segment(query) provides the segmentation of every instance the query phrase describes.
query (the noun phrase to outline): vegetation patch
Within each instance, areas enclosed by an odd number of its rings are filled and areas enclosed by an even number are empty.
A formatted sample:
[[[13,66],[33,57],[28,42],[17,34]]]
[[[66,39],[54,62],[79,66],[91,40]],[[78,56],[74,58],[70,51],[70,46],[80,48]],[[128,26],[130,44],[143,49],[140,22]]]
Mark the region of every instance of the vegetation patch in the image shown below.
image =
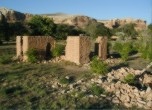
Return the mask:
[[[133,49],[132,43],[130,42],[116,42],[113,47],[114,50],[120,54],[121,58],[125,61],[128,59],[129,55],[129,53],[133,51],[132,49]]]
[[[105,75],[108,71],[107,65],[102,61],[100,60],[96,57],[94,57],[90,65],[92,71],[97,74]]]
[[[32,63],[36,63],[38,60],[38,53],[36,49],[29,49],[26,53],[26,54],[28,58],[28,62]]]
[[[123,82],[130,84],[135,84],[135,75],[131,74],[128,74],[128,76],[127,74],[123,80]]]
[[[94,84],[93,84],[90,89],[92,94],[97,96],[101,96],[99,95],[105,93],[105,89],[101,87]]]
[[[59,44],[55,46],[56,47],[52,49],[52,53],[53,57],[58,57],[62,55],[63,55],[65,46],[60,44],[59,46]]]
[[[10,55],[6,55],[8,54],[0,56],[0,64],[8,64],[12,62],[12,56]]]

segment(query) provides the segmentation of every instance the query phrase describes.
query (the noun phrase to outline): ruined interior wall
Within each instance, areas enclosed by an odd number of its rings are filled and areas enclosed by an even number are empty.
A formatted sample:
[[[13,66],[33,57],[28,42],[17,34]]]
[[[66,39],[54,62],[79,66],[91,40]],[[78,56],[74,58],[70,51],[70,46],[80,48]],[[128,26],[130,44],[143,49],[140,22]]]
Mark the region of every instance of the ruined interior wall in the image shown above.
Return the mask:
[[[65,56],[66,60],[73,62],[77,64],[81,63],[79,61],[79,51],[80,53],[79,48],[79,42],[80,44],[79,40],[80,40],[78,36],[68,36],[67,38],[67,42],[65,50]]]
[[[99,58],[103,60],[107,59],[107,44],[108,38],[107,37],[103,37],[99,36],[96,41],[99,43],[99,49],[98,54]]]
[[[91,42],[89,38],[90,37],[80,37],[80,52],[79,56],[80,60],[79,59],[80,63],[80,64],[84,64],[89,62],[90,61],[89,54],[90,56],[91,46]]]
[[[52,48],[53,47],[55,46],[55,42],[53,38],[48,36],[25,36],[28,37],[28,48],[34,48],[40,50],[45,50],[46,48],[47,43],[50,43]]]
[[[65,51],[65,54],[66,60],[73,62],[77,64],[82,64],[87,63],[89,62],[90,46],[91,44],[89,38],[87,37],[81,36],[83,37],[77,36],[69,36],[67,39],[67,43]]]

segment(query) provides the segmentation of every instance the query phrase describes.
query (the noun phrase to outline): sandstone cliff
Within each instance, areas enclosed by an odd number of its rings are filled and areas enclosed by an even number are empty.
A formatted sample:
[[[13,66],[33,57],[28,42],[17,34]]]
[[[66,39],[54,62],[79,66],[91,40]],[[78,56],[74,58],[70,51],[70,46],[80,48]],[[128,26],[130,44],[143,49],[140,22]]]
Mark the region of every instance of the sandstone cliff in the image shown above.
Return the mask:
[[[117,27],[122,26],[126,24],[133,23],[135,24],[135,29],[138,30],[142,30],[146,28],[146,21],[139,19],[134,19],[129,18],[125,19],[119,19],[105,20],[99,20],[98,22],[104,23],[105,26],[109,28]]]
[[[15,11],[11,9],[4,8],[0,8],[0,20],[1,20],[3,16],[4,16],[4,17],[7,21],[8,22],[22,22],[29,19],[31,17],[29,16],[33,16],[31,14],[23,13]]]
[[[44,15],[46,16],[53,19],[55,23],[60,24],[66,24],[74,26],[81,28],[85,28],[83,27],[87,25],[90,23],[96,22],[98,21],[94,19],[86,16],[77,15],[73,15],[61,14],[53,14],[49,15]]]

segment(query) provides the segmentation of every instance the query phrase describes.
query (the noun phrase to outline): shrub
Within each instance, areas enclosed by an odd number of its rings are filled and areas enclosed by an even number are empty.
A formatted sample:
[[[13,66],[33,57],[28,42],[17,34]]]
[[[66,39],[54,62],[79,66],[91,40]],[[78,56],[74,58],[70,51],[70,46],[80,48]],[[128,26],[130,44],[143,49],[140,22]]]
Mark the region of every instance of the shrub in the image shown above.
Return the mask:
[[[129,75],[125,76],[125,79],[124,77],[123,82],[130,84],[134,84],[135,82],[135,75],[131,74],[127,74]]]
[[[62,55],[64,51],[64,46],[62,45],[56,45],[56,47],[52,49],[52,53],[53,57],[57,57]]]
[[[122,59],[125,61],[128,59],[129,55],[129,54],[132,50],[132,43],[130,42],[121,42],[123,43],[119,42],[116,42],[113,47],[114,50],[120,54]]]
[[[12,61],[12,57],[9,55],[3,55],[1,56],[0,57],[0,63],[3,64],[7,64],[11,62]]]
[[[152,44],[146,44],[146,46],[142,45],[139,50],[139,52],[141,52],[143,58],[147,59],[151,61],[152,61]]]
[[[38,61],[38,57],[37,52],[35,49],[29,49],[26,53],[26,54],[28,58],[28,62],[35,63]]]
[[[98,59],[96,58],[98,57],[94,57],[90,65],[91,70],[95,73],[105,75],[106,73],[107,71],[108,73],[108,69],[106,64],[102,61]]]
[[[74,82],[74,77],[70,76],[71,77],[67,76],[65,77],[61,77],[59,81],[61,84],[68,84]]]
[[[138,42],[138,49],[140,50],[138,50],[142,55],[142,57],[148,60],[152,61],[152,30],[145,30],[141,32],[141,34],[140,38]]]
[[[92,94],[95,95],[99,96],[101,94],[105,93],[105,90],[101,87],[94,84],[93,84],[90,89]]]

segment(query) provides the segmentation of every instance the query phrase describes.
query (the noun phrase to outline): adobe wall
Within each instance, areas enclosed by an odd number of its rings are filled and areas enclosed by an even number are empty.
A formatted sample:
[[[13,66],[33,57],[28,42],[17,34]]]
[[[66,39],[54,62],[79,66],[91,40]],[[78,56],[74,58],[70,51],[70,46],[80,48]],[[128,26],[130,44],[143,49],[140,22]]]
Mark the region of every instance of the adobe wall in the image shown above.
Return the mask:
[[[98,46],[98,50],[95,49],[96,52],[97,50],[98,57],[103,60],[106,60],[107,58],[107,44],[108,38],[106,37],[99,36],[96,40],[96,46]]]
[[[39,53],[40,55],[42,51],[43,52],[46,52],[46,47],[49,42],[51,46],[51,49],[55,47],[55,40],[50,36],[17,36],[16,41],[16,45],[17,49],[16,47],[17,51],[16,49],[17,55],[17,57],[22,56],[24,62],[25,61],[27,60],[27,56],[25,55],[28,49],[32,49],[32,48],[37,50]],[[23,54],[23,55],[21,54],[22,52]]]
[[[66,60],[73,62],[77,64],[84,64],[89,62],[89,57],[91,45],[90,39],[88,37],[84,36],[68,36],[67,38],[67,42],[65,50],[65,56]]]

